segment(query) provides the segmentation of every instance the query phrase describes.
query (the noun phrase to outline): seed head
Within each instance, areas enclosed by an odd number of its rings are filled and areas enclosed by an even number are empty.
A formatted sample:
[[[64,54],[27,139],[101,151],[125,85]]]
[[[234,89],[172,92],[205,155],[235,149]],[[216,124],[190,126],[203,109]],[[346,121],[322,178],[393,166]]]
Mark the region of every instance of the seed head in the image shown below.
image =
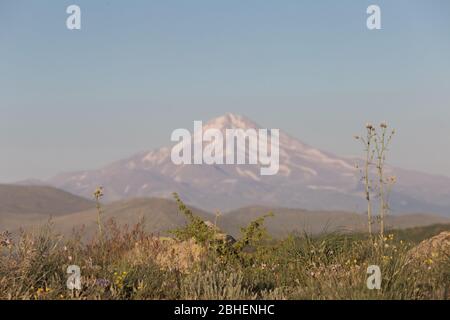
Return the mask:
[[[103,187],[99,186],[101,187],[99,187],[95,190],[94,195],[93,193],[95,199],[99,200],[102,196],[103,198],[104,193],[103,195]]]
[[[388,182],[392,184],[395,184],[397,181],[397,177],[395,176],[391,176],[388,178]]]

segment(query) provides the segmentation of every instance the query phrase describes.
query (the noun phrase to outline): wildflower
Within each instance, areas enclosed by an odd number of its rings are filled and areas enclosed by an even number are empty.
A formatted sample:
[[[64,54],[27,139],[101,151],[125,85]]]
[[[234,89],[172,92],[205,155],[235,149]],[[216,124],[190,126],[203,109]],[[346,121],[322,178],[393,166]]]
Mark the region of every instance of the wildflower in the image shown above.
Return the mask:
[[[384,129],[388,127],[386,126],[388,126],[386,121],[384,121],[380,123],[380,127]]]
[[[354,135],[354,137],[357,141],[358,140],[361,138],[357,135]]]
[[[104,287],[104,288],[109,286],[110,285],[110,281],[106,279],[102,279],[102,278],[100,279],[96,279],[95,283],[97,286]]]
[[[6,232],[0,233],[0,247],[10,247],[12,243],[11,235],[8,231],[4,231]]]
[[[366,128],[369,130],[375,129],[374,128],[372,124],[368,122],[367,124],[366,122]]]
[[[102,197],[103,197],[104,193],[103,195],[103,187],[101,186],[99,187],[95,190],[94,194],[93,194],[95,199],[98,200]]]
[[[44,288],[38,288],[36,292],[35,296],[38,297],[44,294],[46,291]]]

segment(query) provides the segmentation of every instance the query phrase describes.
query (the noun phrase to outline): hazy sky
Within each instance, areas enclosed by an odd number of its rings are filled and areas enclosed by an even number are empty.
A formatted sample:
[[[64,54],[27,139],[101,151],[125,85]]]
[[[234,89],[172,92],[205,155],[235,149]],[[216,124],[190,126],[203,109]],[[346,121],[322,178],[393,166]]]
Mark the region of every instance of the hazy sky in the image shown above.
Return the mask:
[[[391,151],[391,164],[450,176],[450,0],[408,0],[385,1],[325,0],[300,1],[296,0],[208,0],[108,1],[0,0],[0,183],[29,178],[46,178],[61,171],[96,168],[139,151],[170,144],[170,133],[177,128],[192,128],[194,120],[206,120],[229,112],[242,113],[267,128],[279,128],[311,145],[341,155],[357,155],[361,148],[351,137],[362,130],[365,122],[386,120],[397,128],[398,133]],[[80,5],[82,12],[82,31],[69,31],[66,27],[66,7],[71,4]],[[366,7],[377,3],[382,9],[382,31],[369,31],[366,27]]]

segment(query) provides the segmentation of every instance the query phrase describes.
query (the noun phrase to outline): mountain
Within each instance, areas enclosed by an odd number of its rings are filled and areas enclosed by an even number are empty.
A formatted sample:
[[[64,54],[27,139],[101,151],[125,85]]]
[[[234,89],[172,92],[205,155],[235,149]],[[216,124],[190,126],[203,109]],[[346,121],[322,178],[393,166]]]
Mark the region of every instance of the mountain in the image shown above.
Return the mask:
[[[362,186],[355,165],[359,160],[337,156],[331,153],[314,148],[280,131],[279,143],[280,153],[280,166],[278,174],[271,176],[260,176],[260,165],[174,165],[171,160],[171,147],[164,147],[153,151],[143,152],[113,163],[97,170],[66,173],[59,174],[45,182],[54,186],[82,196],[88,197],[97,186],[102,185],[105,190],[105,200],[114,201],[139,197],[158,197],[169,198],[173,192],[178,192],[185,202],[207,210],[230,210],[251,205],[299,208],[317,210],[363,212],[365,208]],[[423,212],[450,215],[450,178],[389,167],[386,174],[395,174],[398,181],[391,196],[391,208],[394,213],[409,212]],[[258,125],[245,117],[233,114],[227,114],[204,123],[204,130],[211,128],[219,129],[222,133],[231,128],[250,129],[261,129]],[[203,146],[219,143],[215,141]]]
[[[4,185],[0,183],[0,215],[7,214],[24,215],[29,214],[52,215],[63,215],[81,211],[91,208],[95,206],[94,202],[89,200],[52,187],[38,186]]]
[[[41,180],[37,179],[25,179],[27,180],[23,180],[15,182],[14,185],[25,186],[48,186],[48,183],[45,182]]]

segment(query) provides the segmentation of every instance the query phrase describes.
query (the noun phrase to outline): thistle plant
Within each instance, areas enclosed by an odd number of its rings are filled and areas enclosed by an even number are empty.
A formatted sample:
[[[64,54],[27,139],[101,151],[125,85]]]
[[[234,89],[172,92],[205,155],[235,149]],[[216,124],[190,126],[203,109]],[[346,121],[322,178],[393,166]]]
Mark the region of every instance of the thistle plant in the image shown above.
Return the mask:
[[[392,184],[395,183],[395,179],[385,179],[385,171],[386,155],[393,136],[395,133],[395,129],[388,133],[388,126],[386,122],[382,122],[380,125],[380,132],[376,132],[374,139],[375,144],[376,166],[377,173],[378,179],[378,191],[380,211],[379,218],[380,216],[380,235],[383,240],[384,238],[385,222],[385,218],[388,212],[389,208],[388,199]]]
[[[104,195],[103,191],[103,187],[100,186],[99,188],[98,186],[93,194],[94,197],[96,202],[97,216],[97,222],[99,234],[100,239],[102,239],[102,224],[101,219],[102,213],[102,209],[101,205],[100,200],[103,196]]]
[[[385,218],[389,209],[389,197],[393,184],[397,181],[394,176],[385,179],[385,172],[386,156],[395,131],[388,132],[388,126],[386,122],[382,122],[378,131],[370,122],[366,124],[366,137],[355,136],[355,138],[363,143],[364,147],[364,161],[363,166],[360,170],[365,191],[365,196],[367,203],[368,231],[371,238],[372,234],[372,199],[371,194],[376,189],[379,202],[379,211],[380,235],[382,239],[384,238],[385,224]],[[375,167],[376,181],[375,186],[371,178],[372,168]]]
[[[363,180],[365,191],[365,195],[367,203],[368,232],[370,237],[372,237],[372,205],[371,200],[372,182],[369,176],[370,167],[373,162],[374,155],[373,144],[375,136],[375,127],[370,123],[366,123],[366,137],[355,136],[355,138],[363,143],[365,155],[364,164],[361,170],[362,182]]]

